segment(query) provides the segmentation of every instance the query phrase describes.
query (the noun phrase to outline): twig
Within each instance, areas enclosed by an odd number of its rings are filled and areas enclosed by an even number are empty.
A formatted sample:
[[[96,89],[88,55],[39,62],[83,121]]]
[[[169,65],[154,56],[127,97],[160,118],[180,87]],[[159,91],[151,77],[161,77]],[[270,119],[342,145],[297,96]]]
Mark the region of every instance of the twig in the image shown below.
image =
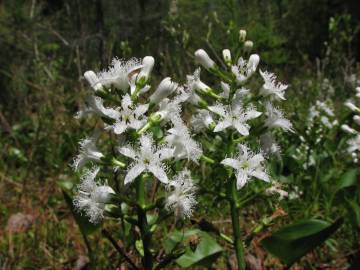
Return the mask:
[[[117,243],[112,237],[108,231],[104,229],[103,228],[102,233],[112,244],[119,253],[123,256],[125,260],[132,268],[136,270],[140,270],[130,258],[126,253]]]

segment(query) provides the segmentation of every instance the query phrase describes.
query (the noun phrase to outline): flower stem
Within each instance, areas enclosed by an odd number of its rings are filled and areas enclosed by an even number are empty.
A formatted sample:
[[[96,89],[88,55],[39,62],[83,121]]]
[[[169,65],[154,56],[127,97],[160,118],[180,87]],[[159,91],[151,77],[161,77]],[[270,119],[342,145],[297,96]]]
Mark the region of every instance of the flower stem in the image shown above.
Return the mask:
[[[151,237],[151,233],[149,230],[149,228],[146,215],[145,206],[145,178],[143,177],[138,177],[136,184],[136,194],[138,206],[138,221],[144,252],[144,256],[142,259],[143,269],[147,270],[151,270],[153,267],[153,262],[152,255],[150,249]]]
[[[239,210],[237,206],[237,199],[236,180],[233,176],[232,178],[229,182],[229,196],[231,199],[229,200],[231,212],[231,217],[232,221],[234,245],[239,270],[245,270],[246,266],[244,254],[244,249],[242,240],[240,224],[239,219]]]

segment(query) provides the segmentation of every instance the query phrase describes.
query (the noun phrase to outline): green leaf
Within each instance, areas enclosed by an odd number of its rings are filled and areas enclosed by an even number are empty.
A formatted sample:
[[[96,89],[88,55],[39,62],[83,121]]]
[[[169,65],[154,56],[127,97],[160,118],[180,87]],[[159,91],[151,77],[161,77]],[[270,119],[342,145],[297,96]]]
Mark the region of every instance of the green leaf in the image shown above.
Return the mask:
[[[135,245],[136,249],[143,258],[144,256],[144,251],[143,244],[142,240],[137,240],[135,243]]]
[[[358,229],[360,229],[360,207],[358,203],[354,200],[352,200],[346,199],[347,204],[348,208],[348,216],[353,226],[357,228]]]
[[[212,262],[223,250],[222,248],[211,235],[203,231],[196,229],[183,232],[177,231],[168,234],[163,243],[166,253],[170,253],[174,251],[178,248],[180,243],[187,243],[190,237],[195,235],[199,238],[199,242],[195,249],[191,250],[190,244],[186,244],[185,253],[176,260],[176,263],[182,267],[185,268],[192,266],[196,264],[204,264],[208,262]]]
[[[92,233],[100,227],[101,223],[97,224],[90,223],[87,217],[82,215],[77,211],[76,210],[73,204],[73,200],[69,194],[67,192],[63,191],[63,195],[65,200],[67,204],[71,210],[73,216],[80,230],[83,235],[88,235]]]
[[[312,219],[286,226],[282,228],[271,236],[264,239],[261,242],[265,249],[285,263],[291,265],[316,247],[320,245],[341,226],[344,219],[340,218],[332,224],[322,220]]]
[[[336,192],[340,190],[351,186],[356,185],[358,170],[356,169],[350,169],[342,175],[337,184],[336,188]]]

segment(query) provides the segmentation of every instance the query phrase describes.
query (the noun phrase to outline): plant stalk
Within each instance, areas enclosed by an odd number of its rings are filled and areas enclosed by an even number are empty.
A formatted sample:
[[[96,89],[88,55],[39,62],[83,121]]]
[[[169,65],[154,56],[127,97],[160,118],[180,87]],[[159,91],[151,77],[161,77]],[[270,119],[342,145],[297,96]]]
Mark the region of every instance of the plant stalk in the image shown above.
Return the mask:
[[[148,270],[152,270],[153,268],[153,262],[152,255],[150,249],[151,237],[151,233],[149,230],[146,214],[145,205],[145,178],[143,177],[138,177],[136,185],[136,192],[138,207],[138,223],[140,231],[142,243],[143,243],[144,256],[142,259],[143,269]]]
[[[241,233],[241,231],[239,219],[239,210],[237,206],[237,197],[236,180],[233,176],[229,183],[229,193],[230,201],[229,199],[230,206],[232,223],[233,231],[233,239],[236,256],[238,264],[238,269],[241,270],[245,270],[246,268],[245,258],[244,253],[244,248]]]

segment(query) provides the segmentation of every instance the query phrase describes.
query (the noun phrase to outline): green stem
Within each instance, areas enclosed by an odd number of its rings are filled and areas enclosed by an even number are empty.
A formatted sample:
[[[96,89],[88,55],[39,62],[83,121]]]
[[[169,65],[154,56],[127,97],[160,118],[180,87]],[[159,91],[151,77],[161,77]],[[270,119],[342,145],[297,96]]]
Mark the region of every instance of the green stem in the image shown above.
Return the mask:
[[[144,256],[142,259],[143,269],[147,270],[151,270],[153,267],[153,262],[152,255],[150,250],[151,238],[151,233],[149,230],[149,228],[146,215],[145,206],[145,178],[143,177],[138,177],[136,185],[136,194],[138,206],[138,223],[142,240],[144,252]]]
[[[242,240],[240,224],[239,219],[239,210],[236,204],[237,200],[236,180],[233,176],[229,183],[229,197],[232,199],[228,201],[230,202],[231,215],[233,231],[234,245],[239,270],[245,270],[246,266],[244,254],[244,249]]]

